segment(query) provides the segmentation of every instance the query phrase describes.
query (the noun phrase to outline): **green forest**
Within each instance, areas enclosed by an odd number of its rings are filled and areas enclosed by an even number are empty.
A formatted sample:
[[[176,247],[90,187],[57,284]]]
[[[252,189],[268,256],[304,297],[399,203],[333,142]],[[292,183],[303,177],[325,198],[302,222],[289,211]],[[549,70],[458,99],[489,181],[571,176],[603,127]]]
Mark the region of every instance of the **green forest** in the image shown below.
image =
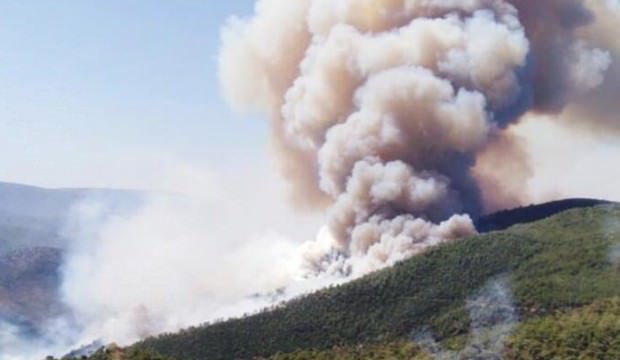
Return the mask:
[[[344,285],[335,286],[301,297],[251,316],[195,327],[173,334],[165,334],[144,340],[119,353],[104,349],[89,359],[272,359],[430,359],[434,356],[416,343],[416,334],[427,332],[433,336],[441,347],[457,355],[472,336],[472,322],[466,302],[490,281],[499,277],[506,279],[519,320],[506,342],[503,355],[507,359],[619,359],[620,351],[620,260],[614,257],[620,243],[620,206],[605,205],[596,207],[570,210],[534,223],[515,225],[505,230],[478,235],[438,247],[426,253]]]

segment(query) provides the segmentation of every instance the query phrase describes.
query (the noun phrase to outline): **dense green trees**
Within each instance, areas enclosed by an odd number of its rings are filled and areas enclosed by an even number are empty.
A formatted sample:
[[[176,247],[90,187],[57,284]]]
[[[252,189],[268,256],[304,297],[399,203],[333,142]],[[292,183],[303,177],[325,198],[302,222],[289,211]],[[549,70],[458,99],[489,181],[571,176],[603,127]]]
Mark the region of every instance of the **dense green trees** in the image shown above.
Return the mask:
[[[565,359],[563,360],[580,359],[613,360],[620,359],[620,297],[596,302],[582,309],[568,312],[562,312],[539,319],[533,320],[521,326],[511,340],[506,353],[507,360],[519,359],[528,360]]]
[[[89,357],[75,358],[64,358],[61,360],[173,360],[150,350],[136,349],[123,349],[115,345],[110,345],[100,349],[94,354]],[[56,360],[50,357],[49,356],[47,360]]]
[[[401,340],[403,341],[389,342],[378,344],[362,344],[354,346],[342,347],[336,347],[332,349],[322,351],[308,350],[303,350],[287,354],[280,353],[273,356],[268,360],[357,360],[361,359],[378,360],[430,360],[429,356],[411,341]]]
[[[519,225],[504,231],[481,235],[443,246],[348,284],[331,288],[294,300],[283,306],[251,316],[148,339],[136,345],[134,349],[151,349],[178,359],[246,359],[286,354],[301,356],[330,353],[334,347],[345,349],[363,344],[383,346],[406,339],[420,329],[427,328],[440,340],[469,333],[469,315],[465,308],[465,300],[490,279],[501,274],[509,277],[515,299],[515,304],[522,319],[526,320],[589,304],[599,299],[620,295],[620,274],[609,262],[609,249],[620,242],[620,227],[609,226],[620,219],[620,207],[609,206],[572,210],[536,223]]]
[[[441,248],[397,265],[391,269],[379,272],[345,285],[332,288],[289,302],[286,306],[252,316],[145,340],[137,347],[152,349],[179,359],[242,359],[257,356],[269,356],[278,352],[291,352],[304,349],[328,349],[334,346],[354,345],[361,342],[375,342],[407,336],[418,328],[430,326],[439,337],[446,337],[467,332],[469,326],[467,312],[462,311],[464,301],[471,291],[483,286],[487,279],[497,274],[512,271],[521,262],[538,250],[523,238],[510,234],[486,235]]]

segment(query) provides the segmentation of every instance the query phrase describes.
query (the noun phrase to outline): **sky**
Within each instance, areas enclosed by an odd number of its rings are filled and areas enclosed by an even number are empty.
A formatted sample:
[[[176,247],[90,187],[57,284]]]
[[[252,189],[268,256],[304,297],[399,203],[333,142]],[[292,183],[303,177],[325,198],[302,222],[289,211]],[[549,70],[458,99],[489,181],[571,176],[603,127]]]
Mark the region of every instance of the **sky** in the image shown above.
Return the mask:
[[[0,129],[3,138],[0,144],[0,180],[50,187],[89,187],[158,188],[153,179],[179,164],[202,168],[237,167],[250,164],[267,167],[267,124],[256,116],[244,116],[231,112],[220,95],[216,68],[220,29],[230,15],[246,16],[252,13],[253,0],[215,1],[193,0],[160,1],[138,0],[113,0],[99,1],[65,0],[54,1],[40,0],[0,2]]]

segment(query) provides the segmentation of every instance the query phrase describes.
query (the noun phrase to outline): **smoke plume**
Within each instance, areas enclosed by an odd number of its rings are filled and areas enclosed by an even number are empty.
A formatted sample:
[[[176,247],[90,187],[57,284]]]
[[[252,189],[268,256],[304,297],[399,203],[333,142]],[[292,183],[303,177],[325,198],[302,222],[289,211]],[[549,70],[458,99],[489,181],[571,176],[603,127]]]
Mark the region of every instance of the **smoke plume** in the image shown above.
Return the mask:
[[[469,216],[525,202],[530,198],[527,186],[534,172],[526,147],[529,139],[516,135],[521,118],[544,115],[556,119],[564,127],[602,128],[617,127],[617,101],[609,101],[618,91],[617,46],[612,36],[619,10],[617,1],[451,0],[302,0],[298,1],[258,0],[254,16],[246,19],[233,18],[223,31],[223,43],[219,61],[222,90],[231,105],[241,111],[260,111],[271,117],[274,150],[297,204],[312,208],[327,206],[328,220],[319,245],[310,248],[306,261],[312,272],[331,271],[349,274],[361,274],[428,249],[428,247],[476,232]]]
[[[73,206],[65,232],[72,242],[63,271],[63,300],[70,309],[80,331],[73,338],[74,344],[87,344],[97,339],[105,343],[116,342],[124,345],[151,335],[174,331],[204,322],[252,313],[273,303],[329,283],[328,278],[300,284],[302,257],[299,244],[291,234],[297,233],[301,236],[311,236],[319,221],[308,217],[302,218],[291,215],[282,200],[268,206],[268,202],[278,198],[278,180],[255,169],[225,173],[226,181],[210,171],[188,165],[172,169],[172,183],[184,190],[184,194],[151,193],[140,208],[125,214],[110,212],[98,199],[86,199]],[[261,194],[254,194],[254,188],[243,185],[250,176],[262,189]],[[287,288],[283,294],[271,294],[281,288]],[[238,226],[237,222],[243,218],[246,226]],[[194,183],[198,179],[207,179],[201,183]]]
[[[59,302],[67,310],[39,325],[35,333],[22,326],[0,321],[0,360],[39,360],[50,354],[60,357],[74,350],[97,350],[97,345],[113,343],[128,345],[147,336],[176,331],[203,323],[249,314],[282,301],[345,279],[323,276],[307,280],[303,278],[303,257],[308,248],[301,247],[302,239],[312,238],[323,219],[291,212],[281,194],[281,179],[259,165],[236,164],[232,167],[205,167],[176,160],[163,169],[163,173],[150,177],[149,184],[163,191],[140,193],[140,202],[134,206],[119,209],[118,201],[108,201],[95,193],[86,193],[77,199],[66,216],[63,236],[68,242],[61,271],[62,279]],[[249,178],[254,186],[247,186]]]
[[[156,196],[134,214],[103,216],[96,202],[77,204],[66,230],[72,241],[63,273],[63,300],[72,313],[34,348],[46,347],[49,337],[53,351],[98,340],[127,343],[148,335],[257,310],[274,302],[269,292],[286,287],[285,298],[331,283],[356,277],[414,255],[436,245],[475,233],[472,218],[487,211],[565,196],[591,196],[620,199],[620,191],[613,180],[620,172],[610,160],[620,156],[620,101],[620,47],[615,30],[620,22],[620,1],[612,0],[257,0],[252,18],[232,18],[223,30],[218,72],[224,96],[236,110],[262,113],[271,120],[273,150],[295,206],[325,215],[317,239],[300,244],[308,235],[287,208],[279,209],[277,181],[258,179],[254,171],[228,176],[224,186],[201,182],[194,172],[173,172],[186,182],[175,189],[196,189],[203,201],[195,202],[168,196]],[[0,348],[13,359],[28,359],[19,329],[0,323]]]

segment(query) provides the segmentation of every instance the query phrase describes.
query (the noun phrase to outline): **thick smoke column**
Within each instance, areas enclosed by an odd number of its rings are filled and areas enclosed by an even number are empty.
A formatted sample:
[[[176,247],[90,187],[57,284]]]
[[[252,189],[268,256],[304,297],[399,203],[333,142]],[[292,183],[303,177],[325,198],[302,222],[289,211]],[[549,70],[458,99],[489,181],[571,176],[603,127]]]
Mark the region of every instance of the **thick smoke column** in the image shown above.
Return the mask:
[[[422,1],[408,0],[261,0],[256,3],[256,15],[248,20],[233,19],[223,32],[223,45],[220,57],[220,77],[224,93],[231,104],[239,109],[264,111],[272,118],[275,149],[286,177],[290,179],[295,200],[305,205],[329,204],[327,236],[333,241],[329,251],[309,251],[308,262],[316,272],[335,265],[337,271],[362,273],[422,251],[429,246],[476,232],[468,215],[519,201],[518,186],[503,188],[491,165],[506,157],[519,157],[517,179],[528,174],[528,161],[522,155],[518,139],[505,130],[527,112],[554,113],[601,84],[612,61],[611,53],[593,46],[579,31],[594,22],[595,15],[582,1],[478,0],[459,1],[447,0]]]

